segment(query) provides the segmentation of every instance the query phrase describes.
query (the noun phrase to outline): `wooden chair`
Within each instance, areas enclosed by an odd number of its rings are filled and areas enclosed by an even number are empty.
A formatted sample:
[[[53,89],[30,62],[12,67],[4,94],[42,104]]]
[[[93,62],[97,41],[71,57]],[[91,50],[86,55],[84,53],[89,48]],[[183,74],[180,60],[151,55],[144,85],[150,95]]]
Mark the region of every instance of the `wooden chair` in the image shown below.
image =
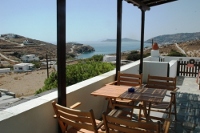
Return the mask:
[[[120,118],[107,115],[104,112],[103,115],[103,120],[106,132],[107,133],[117,133],[121,132],[126,133],[141,133],[145,132],[162,133],[168,133],[170,123],[170,119],[166,119],[165,123],[163,124],[163,128],[161,128],[161,124],[160,121],[156,122],[137,122],[124,119],[120,119]]]
[[[120,85],[132,87],[133,86],[141,86],[142,84],[142,75],[140,74],[133,74],[123,73],[119,71],[118,72],[118,76],[116,81],[106,84],[109,85],[117,85],[122,86]],[[109,99],[109,102],[108,107],[109,105],[112,109],[117,107],[126,108],[130,108],[130,118],[132,117],[133,111],[134,105],[133,107],[134,102],[132,100],[128,100],[117,98],[115,99]],[[128,87],[127,88],[128,90]]]
[[[172,113],[175,117],[175,120],[177,120],[176,107],[176,91],[180,88],[176,87],[176,77],[168,77],[156,76],[148,75],[148,79],[146,87],[153,88],[165,89],[169,90],[171,94],[170,100],[171,101],[167,102],[164,101],[158,104],[152,104],[151,109],[151,111],[162,112],[167,114],[169,119],[170,118]],[[150,117],[152,118],[159,119],[159,118],[152,116]],[[162,120],[161,118],[160,120]]]
[[[58,104],[54,101],[52,103],[55,113],[55,116],[53,117],[57,118],[59,124],[62,131],[62,133],[82,133],[98,133],[98,131],[101,132],[100,128],[103,124],[103,121],[101,122],[97,120],[95,120],[93,112],[93,110],[87,111],[83,111],[72,109],[77,106],[76,105],[71,107],[72,108],[65,107]]]
[[[135,86],[142,85],[142,75],[140,74],[133,74],[123,73],[119,71],[118,72],[118,76],[116,81],[106,84],[109,85],[120,85],[131,86]]]

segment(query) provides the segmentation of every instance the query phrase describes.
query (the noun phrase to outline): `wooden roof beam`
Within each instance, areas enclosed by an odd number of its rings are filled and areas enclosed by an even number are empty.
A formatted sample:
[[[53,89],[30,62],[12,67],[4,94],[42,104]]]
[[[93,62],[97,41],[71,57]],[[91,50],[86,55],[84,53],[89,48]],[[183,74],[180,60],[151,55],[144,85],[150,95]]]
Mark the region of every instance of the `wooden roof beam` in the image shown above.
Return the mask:
[[[151,0],[151,1],[147,3],[148,2],[144,2],[144,4],[148,5],[150,7],[159,5],[164,4],[171,2],[178,1],[176,0]]]
[[[142,10],[147,11],[145,10],[150,10],[150,7],[149,7],[142,2],[143,1],[137,0],[124,0],[127,1],[129,3],[131,3],[136,6],[138,6],[138,8],[140,8]]]

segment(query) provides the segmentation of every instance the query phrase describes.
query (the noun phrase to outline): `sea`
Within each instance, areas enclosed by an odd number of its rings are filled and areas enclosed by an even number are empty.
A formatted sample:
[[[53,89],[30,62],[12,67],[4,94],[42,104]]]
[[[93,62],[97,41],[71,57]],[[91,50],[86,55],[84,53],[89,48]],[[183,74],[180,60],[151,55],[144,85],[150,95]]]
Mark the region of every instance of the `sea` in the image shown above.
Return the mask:
[[[94,41],[82,41],[84,42],[79,42],[77,43],[81,43],[85,45],[89,45],[93,47],[95,50],[94,52],[84,53],[77,56],[78,59],[84,59],[92,57],[94,55],[98,55],[115,54],[116,52],[116,42],[110,42]],[[140,41],[135,41],[131,42],[122,42],[121,45],[121,52],[127,52],[135,50],[140,50]],[[144,43],[144,48],[146,47],[150,47],[151,45],[151,43]]]

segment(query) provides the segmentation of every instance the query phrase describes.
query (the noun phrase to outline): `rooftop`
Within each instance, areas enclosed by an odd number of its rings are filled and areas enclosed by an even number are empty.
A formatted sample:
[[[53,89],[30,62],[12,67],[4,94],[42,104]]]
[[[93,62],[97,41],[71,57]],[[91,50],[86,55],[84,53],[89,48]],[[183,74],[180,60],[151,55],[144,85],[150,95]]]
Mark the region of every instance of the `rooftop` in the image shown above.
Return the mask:
[[[51,133],[56,132],[57,128],[57,121],[52,117],[54,113],[53,109],[51,104],[52,100],[57,100],[58,90],[52,90],[52,92],[45,92],[48,94],[43,94],[32,97],[28,97],[21,99],[14,99],[17,101],[11,101],[2,108],[0,112],[0,127],[4,133],[10,133],[14,131],[17,133],[27,131],[25,132],[34,133],[48,132]],[[174,122],[174,120],[171,124],[170,132],[186,132],[190,131],[197,132],[199,131],[199,121],[200,117],[199,112],[199,101],[200,91],[198,86],[196,82],[196,76],[190,77],[177,76],[177,84],[180,88],[177,93],[177,107],[178,121]],[[102,87],[107,83],[114,81],[115,74],[115,70],[106,73],[78,83],[67,87],[66,92],[66,100],[68,106],[72,105],[77,102],[83,103],[77,109],[84,110],[88,110],[93,109],[95,114],[95,118],[100,119],[107,106],[106,98],[100,97],[96,97],[89,94],[94,91]],[[166,62],[152,61],[152,57],[148,57],[144,59],[144,68],[146,69],[143,74],[144,79],[148,74],[156,74],[163,75],[176,76],[177,74],[177,64],[181,57],[165,57],[165,61],[170,61]],[[121,67],[121,71],[125,73],[138,73],[139,65],[139,61],[135,61]],[[180,59],[184,60],[182,61],[187,61],[191,59],[200,59],[193,57],[186,57]],[[165,100],[169,100],[169,95],[165,96]],[[12,128],[4,128],[9,126],[7,125],[12,125]],[[163,114],[157,114],[155,115],[160,115],[160,117],[164,117]],[[44,125],[45,122],[48,122],[48,124]],[[137,111],[136,109],[133,111]]]

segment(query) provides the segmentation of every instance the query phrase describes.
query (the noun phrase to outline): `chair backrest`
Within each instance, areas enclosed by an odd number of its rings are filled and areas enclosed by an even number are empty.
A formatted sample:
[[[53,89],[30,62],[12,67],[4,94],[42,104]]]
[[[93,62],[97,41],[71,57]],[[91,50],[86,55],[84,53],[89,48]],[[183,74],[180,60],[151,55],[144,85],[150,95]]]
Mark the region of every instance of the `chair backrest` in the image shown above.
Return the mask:
[[[156,76],[148,75],[147,85],[146,86],[150,88],[154,88],[165,89],[170,90],[172,91],[176,89],[176,77],[170,77]]]
[[[123,73],[119,71],[118,72],[117,85],[121,85],[132,86],[137,86],[142,84],[142,74],[133,74]]]
[[[135,133],[133,132],[140,133],[149,132],[160,133],[161,131],[161,125],[160,121],[156,122],[136,122],[129,120],[126,119],[122,119],[115,117],[107,115],[105,114],[107,113],[103,113],[103,120],[106,131],[106,133],[117,133],[121,132],[126,133]]]
[[[96,132],[97,133],[98,131],[95,120],[93,112],[93,110],[91,110],[87,112],[82,111],[73,109],[66,107],[62,106],[58,104],[54,101],[52,103],[55,113],[57,119],[63,133],[66,131],[67,131],[68,127],[72,127],[80,129],[85,129]]]

